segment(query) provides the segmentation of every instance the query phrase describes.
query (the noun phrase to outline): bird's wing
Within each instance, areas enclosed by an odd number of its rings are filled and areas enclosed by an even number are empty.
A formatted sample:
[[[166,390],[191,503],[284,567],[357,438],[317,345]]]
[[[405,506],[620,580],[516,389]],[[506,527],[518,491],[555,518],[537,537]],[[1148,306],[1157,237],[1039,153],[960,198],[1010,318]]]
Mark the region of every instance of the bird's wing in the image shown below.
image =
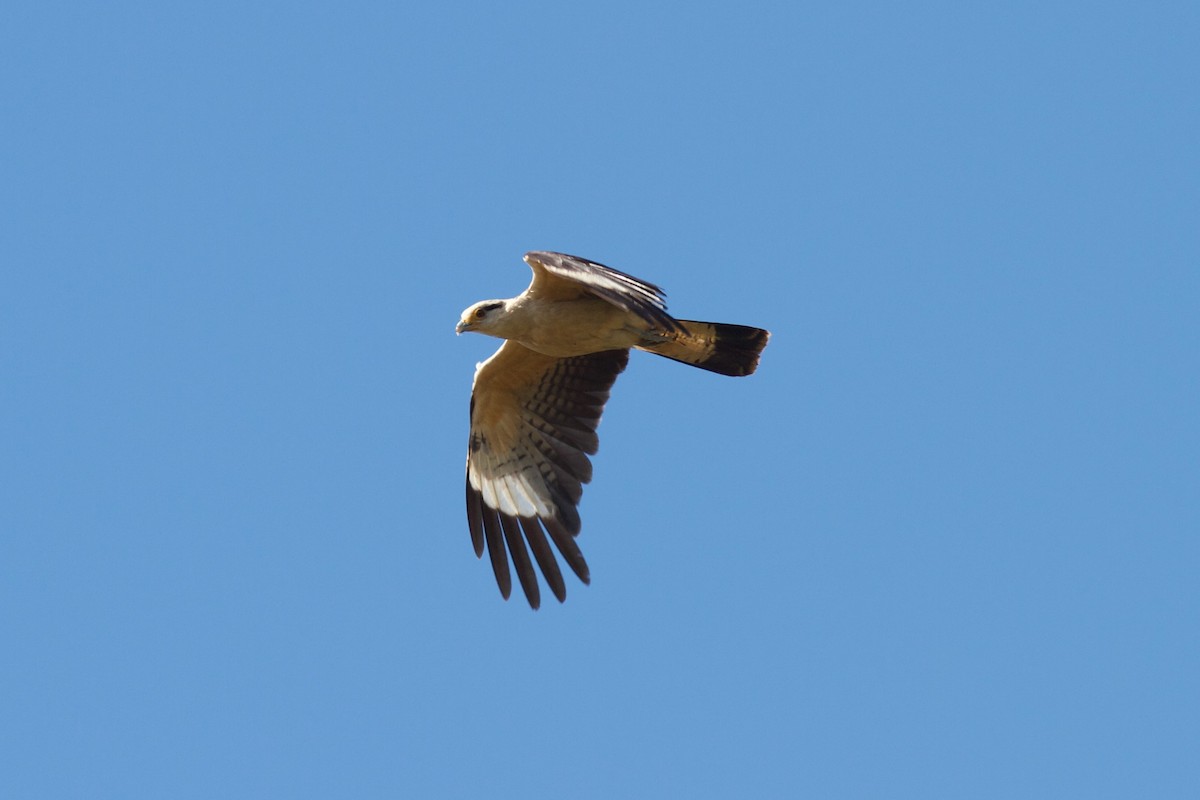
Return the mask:
[[[578,257],[550,251],[531,251],[524,256],[534,273],[534,278],[527,292],[530,296],[554,300],[573,299],[583,293],[591,294],[638,316],[657,330],[684,332],[682,326],[666,312],[665,292],[659,287],[602,264]]]
[[[566,595],[563,578],[548,541],[547,532],[567,563],[585,584],[589,582],[589,569],[574,539],[582,527],[576,507],[584,484],[591,480],[592,468],[588,455],[595,453],[599,444],[596,429],[614,380],[627,364],[629,350],[615,350],[562,359],[542,355],[513,341],[506,341],[492,357],[478,366],[474,380],[466,474],[466,498],[468,522],[475,553],[482,558],[485,545],[503,597],[511,593],[510,555],[529,603],[536,609],[540,603],[537,578],[528,553],[530,549],[550,588],[561,603]]]

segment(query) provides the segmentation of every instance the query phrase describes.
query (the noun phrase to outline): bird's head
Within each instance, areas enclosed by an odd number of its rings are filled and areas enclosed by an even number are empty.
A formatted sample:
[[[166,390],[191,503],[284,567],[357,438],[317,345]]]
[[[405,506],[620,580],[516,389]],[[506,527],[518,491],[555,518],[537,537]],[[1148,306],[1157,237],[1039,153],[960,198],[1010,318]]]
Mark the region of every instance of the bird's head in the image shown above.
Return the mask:
[[[499,300],[488,300],[473,304],[462,313],[461,318],[455,329],[457,334],[469,332],[491,333],[493,325],[505,306],[505,301]]]

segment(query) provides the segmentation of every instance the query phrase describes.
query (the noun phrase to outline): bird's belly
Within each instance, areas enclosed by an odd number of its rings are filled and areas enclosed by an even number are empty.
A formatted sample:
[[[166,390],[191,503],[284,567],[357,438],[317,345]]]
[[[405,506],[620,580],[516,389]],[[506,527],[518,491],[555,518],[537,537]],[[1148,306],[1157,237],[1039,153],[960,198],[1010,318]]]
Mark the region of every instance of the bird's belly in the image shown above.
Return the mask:
[[[606,303],[594,304],[575,304],[562,308],[549,319],[544,320],[521,338],[520,343],[533,350],[552,357],[570,357],[611,350],[629,348],[641,340],[641,336],[628,324],[625,312]]]

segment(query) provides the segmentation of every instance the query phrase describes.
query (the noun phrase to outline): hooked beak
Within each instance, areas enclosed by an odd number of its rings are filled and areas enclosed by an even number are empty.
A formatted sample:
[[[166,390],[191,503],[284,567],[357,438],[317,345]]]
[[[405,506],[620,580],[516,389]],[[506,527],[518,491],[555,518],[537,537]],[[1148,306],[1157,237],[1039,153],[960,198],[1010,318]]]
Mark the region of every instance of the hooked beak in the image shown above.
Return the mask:
[[[470,324],[464,321],[459,321],[456,326],[455,329],[456,334],[460,335],[462,333],[471,329]]]

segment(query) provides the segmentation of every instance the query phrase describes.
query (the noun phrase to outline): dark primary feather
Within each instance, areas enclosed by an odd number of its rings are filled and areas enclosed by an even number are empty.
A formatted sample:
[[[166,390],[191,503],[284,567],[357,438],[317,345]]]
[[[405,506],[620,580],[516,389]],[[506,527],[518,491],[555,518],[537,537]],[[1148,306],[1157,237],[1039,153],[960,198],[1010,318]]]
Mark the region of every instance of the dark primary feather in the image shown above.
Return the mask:
[[[549,251],[532,251],[526,254],[526,258],[538,261],[551,273],[577,282],[585,286],[588,292],[638,316],[657,329],[665,331],[682,331],[680,324],[666,312],[665,293],[660,287],[594,261],[571,255]]]
[[[519,519],[526,538],[545,579],[557,599],[561,602],[565,601],[566,589],[562,574],[542,527],[537,519],[521,517]],[[587,577],[582,578],[587,584]]]
[[[540,604],[540,594],[535,572],[523,539],[519,518],[500,513],[499,515],[504,535],[519,581],[531,607],[537,609]]]
[[[507,600],[511,593],[511,578],[508,567],[508,563],[503,541],[503,534],[500,522],[500,515],[497,510],[485,503],[481,504],[483,525],[485,532],[488,551],[493,570],[502,596]]]

